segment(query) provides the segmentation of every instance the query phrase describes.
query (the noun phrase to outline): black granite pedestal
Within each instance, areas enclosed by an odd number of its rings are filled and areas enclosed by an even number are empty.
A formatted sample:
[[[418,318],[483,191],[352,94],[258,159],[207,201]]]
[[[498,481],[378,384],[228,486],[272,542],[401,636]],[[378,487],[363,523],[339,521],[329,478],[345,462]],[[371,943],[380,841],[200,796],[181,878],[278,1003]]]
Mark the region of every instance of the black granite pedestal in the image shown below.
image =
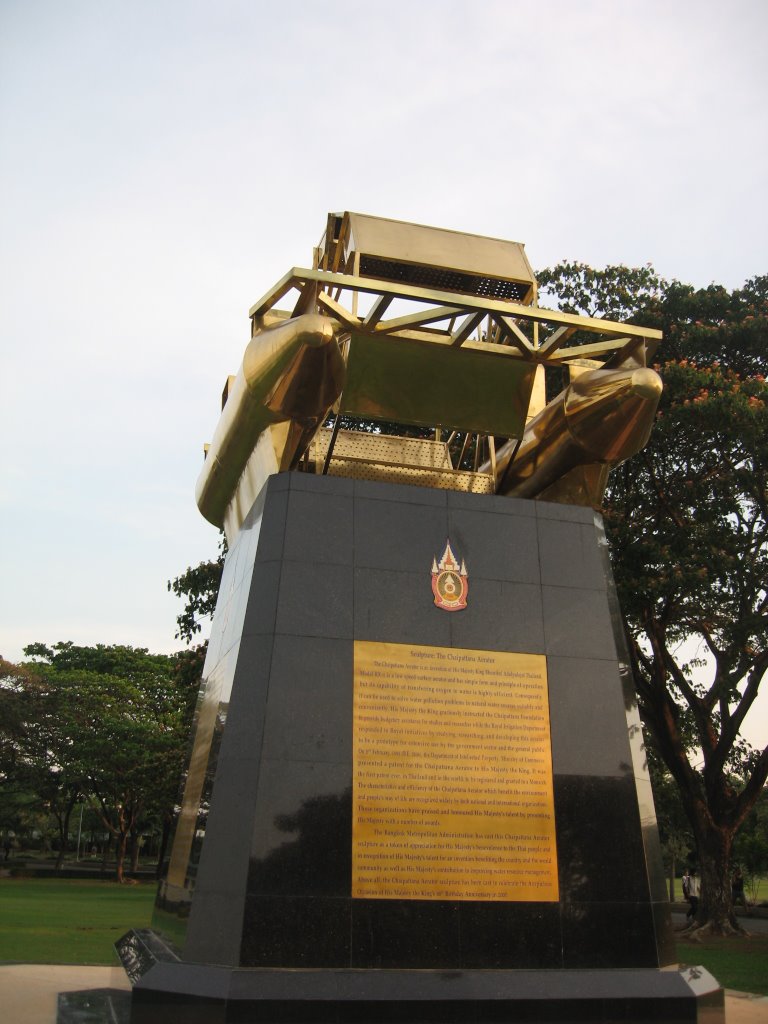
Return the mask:
[[[723,1020],[723,990],[701,969],[678,972],[640,724],[626,661],[601,521],[587,508],[292,473],[271,476],[228,555],[209,650],[183,809],[150,932],[127,935],[118,948],[134,983],[132,1022],[170,1021],[676,1021]],[[545,655],[548,680],[559,899],[547,902],[353,898],[351,890],[353,655],[356,640]],[[466,609],[450,615],[433,604],[430,572],[447,539],[465,561],[471,585]]]

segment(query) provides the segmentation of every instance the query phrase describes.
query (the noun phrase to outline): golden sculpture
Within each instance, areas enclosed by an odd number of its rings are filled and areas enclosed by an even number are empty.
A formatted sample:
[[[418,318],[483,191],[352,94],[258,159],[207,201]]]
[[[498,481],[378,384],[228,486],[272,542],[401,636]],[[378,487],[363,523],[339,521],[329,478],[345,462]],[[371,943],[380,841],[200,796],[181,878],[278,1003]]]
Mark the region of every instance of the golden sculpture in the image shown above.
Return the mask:
[[[223,411],[197,484],[197,501],[202,514],[232,540],[268,475],[291,470],[592,505],[600,503],[609,470],[640,450],[647,441],[662,386],[658,375],[646,366],[661,338],[660,331],[539,308],[536,281],[521,244],[347,212],[331,215],[310,269],[292,268],[250,311],[253,332],[239,372],[225,387]],[[371,421],[434,430],[434,440],[369,431]],[[544,402],[545,371],[567,368],[569,383],[547,406]],[[330,413],[336,414],[333,430],[323,426]],[[472,468],[466,468],[467,452],[473,452]],[[597,340],[585,344],[585,332]],[[353,429],[362,420],[369,429]],[[288,298],[288,309],[275,307]],[[342,418],[352,429],[340,429]]]

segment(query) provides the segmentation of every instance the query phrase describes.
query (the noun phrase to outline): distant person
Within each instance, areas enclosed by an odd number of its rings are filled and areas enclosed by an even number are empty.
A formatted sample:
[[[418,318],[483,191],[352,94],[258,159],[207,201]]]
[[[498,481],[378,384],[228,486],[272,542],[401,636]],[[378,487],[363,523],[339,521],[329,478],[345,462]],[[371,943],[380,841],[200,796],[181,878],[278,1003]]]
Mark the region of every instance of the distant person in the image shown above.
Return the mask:
[[[686,901],[688,901],[689,897],[690,877],[688,869],[686,869],[682,877],[682,886],[683,896]]]
[[[733,873],[731,886],[732,890],[732,905],[734,909],[740,904],[744,907],[745,911],[750,912],[746,901],[744,877],[738,865]]]
[[[4,843],[5,861],[9,860],[13,845],[12,839],[9,836],[5,838]]]
[[[686,915],[686,920],[695,921],[697,916],[699,902],[700,888],[699,878],[695,869],[691,869],[688,884],[688,892],[689,910]]]

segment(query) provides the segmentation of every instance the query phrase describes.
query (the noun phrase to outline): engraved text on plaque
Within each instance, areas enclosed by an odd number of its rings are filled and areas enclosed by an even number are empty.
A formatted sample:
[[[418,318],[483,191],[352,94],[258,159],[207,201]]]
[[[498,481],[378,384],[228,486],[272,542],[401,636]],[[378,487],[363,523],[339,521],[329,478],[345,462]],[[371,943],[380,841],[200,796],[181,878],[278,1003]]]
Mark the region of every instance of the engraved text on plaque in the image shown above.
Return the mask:
[[[524,901],[557,901],[558,891],[546,662],[540,655],[357,641],[355,645],[354,691],[353,898]]]

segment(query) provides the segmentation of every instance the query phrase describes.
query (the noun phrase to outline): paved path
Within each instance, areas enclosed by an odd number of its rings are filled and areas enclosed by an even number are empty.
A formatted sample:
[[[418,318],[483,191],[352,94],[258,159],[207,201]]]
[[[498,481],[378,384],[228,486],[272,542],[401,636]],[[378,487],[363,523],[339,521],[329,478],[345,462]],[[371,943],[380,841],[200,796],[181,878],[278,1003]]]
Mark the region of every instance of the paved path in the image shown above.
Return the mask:
[[[747,932],[760,935],[768,934],[768,918],[760,916],[751,916],[741,913],[736,916],[739,923]],[[685,927],[686,921],[684,908],[675,907],[672,911],[672,918],[673,926],[676,931],[681,930]]]
[[[57,995],[61,992],[101,988],[130,989],[127,978],[121,967],[2,964],[0,968],[0,1019],[8,1024],[56,1024]],[[768,998],[726,991],[726,1024],[768,1024]]]
[[[102,988],[130,989],[130,984],[122,967],[75,966],[15,964],[0,965],[0,1018],[7,1024],[55,1024],[57,1013],[57,995],[63,992]]]

